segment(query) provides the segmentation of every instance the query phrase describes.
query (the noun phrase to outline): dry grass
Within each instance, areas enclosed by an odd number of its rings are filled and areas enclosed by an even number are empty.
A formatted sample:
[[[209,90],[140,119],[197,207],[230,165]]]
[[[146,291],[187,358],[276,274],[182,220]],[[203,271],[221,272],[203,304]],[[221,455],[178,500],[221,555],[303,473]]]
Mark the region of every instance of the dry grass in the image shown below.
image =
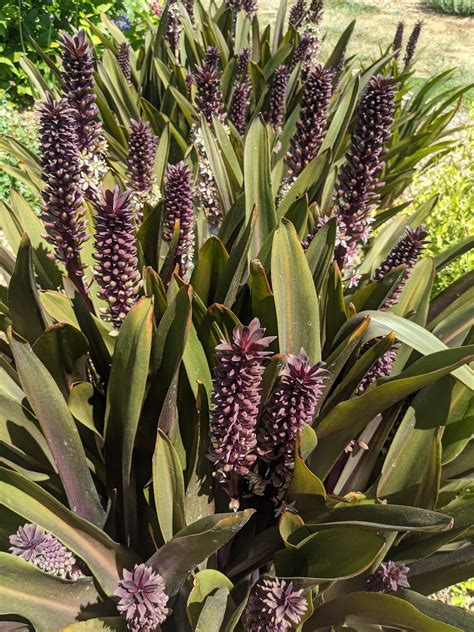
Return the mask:
[[[356,53],[366,58],[376,55],[381,47],[386,48],[392,40],[398,21],[404,20],[408,32],[417,20],[422,20],[424,24],[418,52],[417,74],[421,77],[427,77],[448,68],[458,67],[453,79],[454,83],[467,83],[474,82],[474,67],[472,51],[472,42],[474,31],[474,17],[451,16],[428,9],[422,0],[326,0],[322,29],[326,36],[323,48],[323,54],[332,47],[347,24],[354,19],[358,20],[348,53]],[[278,8],[279,0],[259,0],[259,14],[264,22],[273,21]],[[470,99],[474,98],[472,90]]]

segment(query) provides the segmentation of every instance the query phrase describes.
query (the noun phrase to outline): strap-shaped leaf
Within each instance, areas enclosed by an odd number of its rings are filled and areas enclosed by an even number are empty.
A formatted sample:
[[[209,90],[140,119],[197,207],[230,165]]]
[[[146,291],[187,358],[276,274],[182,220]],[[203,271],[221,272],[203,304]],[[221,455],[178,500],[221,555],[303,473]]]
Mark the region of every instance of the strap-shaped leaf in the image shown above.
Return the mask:
[[[272,192],[270,146],[267,126],[261,118],[256,118],[251,125],[247,133],[244,154],[244,174],[246,209],[246,217],[248,222],[251,217],[256,204],[258,211],[258,215],[250,252],[252,258],[259,252],[265,240],[277,224],[277,220],[274,197]]]
[[[47,574],[41,571],[32,564],[20,558],[0,551],[0,614],[9,614],[23,617],[32,623],[37,632],[49,632],[62,630],[67,625],[77,620],[91,604],[100,599],[100,595],[95,587],[92,578],[86,578],[71,582]]]
[[[346,623],[356,627],[361,624],[367,623],[390,626],[405,630],[409,632],[463,632],[460,628],[436,620],[422,613],[412,605],[394,595],[379,593],[368,593],[358,592],[345,595],[330,601],[315,610],[314,615],[307,621],[305,628],[310,632],[323,629],[329,626],[337,626]]]
[[[129,534],[132,529],[131,517],[133,504],[131,485],[132,458],[136,435],[144,398],[151,350],[153,308],[151,299],[144,298],[129,313],[124,320],[117,338],[107,392],[107,399],[105,425],[106,448],[106,462],[110,463],[107,473],[110,477],[108,484],[123,490],[123,498],[125,529]],[[120,470],[114,464],[121,464],[121,480],[117,480],[117,475]]]
[[[65,400],[55,381],[45,366],[33,352],[28,344],[15,339],[10,329],[8,337],[23,389],[42,429],[54,458],[70,507],[80,516],[98,525],[103,525],[105,517],[87,462],[85,452],[76,425]]]
[[[171,540],[162,547],[146,562],[155,568],[164,578],[167,594],[172,596],[177,593],[191,571],[232,538],[247,522],[254,513],[254,509],[247,509],[241,512],[222,514],[216,514],[202,519],[187,527],[180,532]]]
[[[272,284],[274,295],[277,318],[280,349],[280,353],[287,353],[297,354],[302,346],[306,351],[312,363],[321,358],[319,323],[319,308],[318,299],[309,266],[294,227],[290,222],[283,220],[274,235],[271,257]]]

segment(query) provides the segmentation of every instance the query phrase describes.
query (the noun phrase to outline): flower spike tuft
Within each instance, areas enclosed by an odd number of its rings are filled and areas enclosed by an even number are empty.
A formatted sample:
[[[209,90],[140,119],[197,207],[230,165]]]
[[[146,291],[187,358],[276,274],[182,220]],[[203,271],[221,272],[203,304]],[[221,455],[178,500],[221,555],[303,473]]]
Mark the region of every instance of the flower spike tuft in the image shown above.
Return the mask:
[[[262,578],[253,588],[245,611],[244,618],[248,632],[283,632],[298,626],[307,610],[307,602],[302,589],[296,590],[293,583],[277,578]]]
[[[46,573],[66,579],[76,580],[83,575],[72,553],[65,547],[53,536],[45,532],[42,528],[35,524],[30,523],[19,527],[16,533],[9,536],[10,545],[9,550],[13,555],[20,557],[33,564]]]
[[[145,564],[135,564],[134,569],[130,571],[125,569],[123,575],[114,594],[119,600],[117,608],[121,615],[125,619],[128,629],[132,632],[156,632],[159,625],[165,621],[168,615],[168,610],[167,606],[168,598],[165,587],[165,583],[161,575]]]

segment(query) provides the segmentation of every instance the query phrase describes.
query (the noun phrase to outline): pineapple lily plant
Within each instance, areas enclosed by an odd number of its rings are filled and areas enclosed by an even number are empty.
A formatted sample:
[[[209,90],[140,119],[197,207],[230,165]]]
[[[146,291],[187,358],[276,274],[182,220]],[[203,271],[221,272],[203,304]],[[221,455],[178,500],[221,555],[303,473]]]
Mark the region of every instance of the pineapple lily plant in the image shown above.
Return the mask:
[[[472,246],[472,239],[451,247],[436,259],[422,256],[429,236],[422,223],[436,209],[436,196],[409,215],[405,191],[415,171],[452,146],[450,123],[465,88],[434,94],[449,72],[413,88],[411,77],[420,25],[416,25],[403,52],[403,28],[367,68],[345,52],[354,26],[348,26],[328,60],[319,56],[322,2],[295,3],[285,32],[286,2],[282,3],[274,29],[260,29],[255,3],[248,0],[203,8],[199,1],[167,4],[161,21],[137,51],[104,15],[107,34],[91,26],[102,47],[96,54],[85,32],[62,34],[60,60],[47,59],[57,82],[49,86],[32,66],[28,70],[38,96],[39,156],[9,137],[0,140],[20,165],[5,168],[25,182],[39,201],[35,209],[15,189],[0,208],[6,243],[1,246],[0,327],[0,629],[46,632],[85,630],[266,632],[394,629],[439,632],[473,629],[473,615],[427,598],[429,594],[473,575],[472,411],[474,343],[468,274],[433,298],[431,290],[436,272]]]

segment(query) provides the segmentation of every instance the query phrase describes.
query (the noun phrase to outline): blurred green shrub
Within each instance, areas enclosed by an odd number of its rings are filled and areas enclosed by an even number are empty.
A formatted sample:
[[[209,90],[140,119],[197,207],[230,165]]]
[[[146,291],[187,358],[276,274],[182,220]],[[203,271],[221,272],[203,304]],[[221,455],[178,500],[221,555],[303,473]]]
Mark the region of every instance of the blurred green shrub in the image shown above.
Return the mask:
[[[0,137],[5,136],[10,136],[22,142],[25,146],[34,151],[36,150],[37,142],[35,115],[33,109],[24,109],[21,111],[4,98],[0,98]],[[26,186],[20,181],[7,172],[9,166],[16,167],[16,160],[6,152],[0,149],[0,165],[2,165],[0,172],[0,200],[6,200],[13,185],[31,204],[35,201],[30,188]]]
[[[31,89],[19,62],[25,54],[37,67],[43,76],[48,76],[48,67],[36,52],[30,38],[36,40],[40,47],[53,57],[57,51],[58,32],[65,27],[86,28],[90,22],[97,25],[100,21],[100,13],[107,13],[112,20],[123,17],[122,28],[127,28],[127,37],[133,43],[143,31],[148,20],[153,20],[147,0],[116,0],[115,2],[86,0],[0,0],[0,97],[6,96],[17,103],[25,105],[32,102]]]
[[[471,117],[467,117],[466,129],[459,133],[458,146],[451,153],[438,159],[432,167],[414,180],[412,194],[418,207],[436,193],[440,194],[436,212],[427,219],[426,223],[431,239],[430,245],[426,250],[426,255],[435,255],[474,233],[474,220],[472,211],[474,204],[474,132],[471,126],[474,110],[471,110]],[[463,274],[474,267],[474,253],[472,249],[437,274],[434,289],[435,294],[449,285]]]
[[[428,0],[429,6],[435,9],[438,9],[446,13],[452,14],[467,15],[474,15],[474,0]]]

